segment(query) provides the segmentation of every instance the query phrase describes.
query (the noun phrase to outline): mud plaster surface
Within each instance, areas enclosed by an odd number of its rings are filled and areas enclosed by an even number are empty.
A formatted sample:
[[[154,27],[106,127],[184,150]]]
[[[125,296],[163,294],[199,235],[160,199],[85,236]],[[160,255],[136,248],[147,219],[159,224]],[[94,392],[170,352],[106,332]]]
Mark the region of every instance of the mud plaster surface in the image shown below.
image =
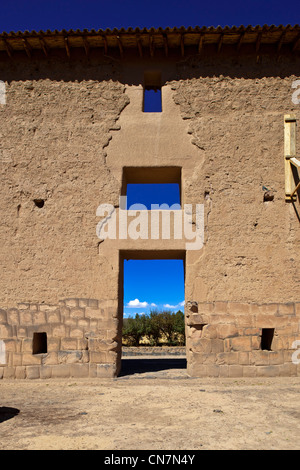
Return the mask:
[[[135,450],[270,449],[298,449],[300,444],[299,421],[299,398],[300,378],[250,379],[192,379],[187,376],[185,369],[163,369],[156,371],[125,375],[116,379],[76,379],[68,380],[2,381],[0,385],[0,423],[1,449],[64,450],[78,449]],[[18,414],[4,421],[1,407],[11,407],[20,410]]]

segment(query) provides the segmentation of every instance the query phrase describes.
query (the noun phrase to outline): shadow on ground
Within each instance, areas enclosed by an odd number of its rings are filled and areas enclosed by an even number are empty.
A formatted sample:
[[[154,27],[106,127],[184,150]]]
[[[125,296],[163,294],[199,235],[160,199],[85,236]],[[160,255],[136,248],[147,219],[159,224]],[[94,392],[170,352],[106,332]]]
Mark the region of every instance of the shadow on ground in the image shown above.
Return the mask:
[[[165,371],[173,369],[186,369],[187,365],[187,362],[185,358],[163,358],[147,359],[141,358],[137,359],[128,358],[122,359],[121,366],[121,371],[119,375],[121,377],[135,374],[139,374],[155,372]]]
[[[0,407],[0,423],[1,423],[10,419],[19,414],[20,410],[10,407]]]

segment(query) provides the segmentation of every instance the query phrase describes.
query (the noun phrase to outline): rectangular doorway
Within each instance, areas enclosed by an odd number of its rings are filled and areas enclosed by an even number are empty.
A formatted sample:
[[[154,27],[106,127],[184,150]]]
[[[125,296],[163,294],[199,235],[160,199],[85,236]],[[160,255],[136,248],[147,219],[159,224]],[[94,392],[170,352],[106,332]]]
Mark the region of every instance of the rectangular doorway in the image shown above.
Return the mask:
[[[171,251],[140,251],[120,252],[119,320],[121,323],[122,337],[121,376],[137,374],[148,374],[168,377],[172,373],[182,373],[186,371],[184,302],[185,280],[185,251]]]

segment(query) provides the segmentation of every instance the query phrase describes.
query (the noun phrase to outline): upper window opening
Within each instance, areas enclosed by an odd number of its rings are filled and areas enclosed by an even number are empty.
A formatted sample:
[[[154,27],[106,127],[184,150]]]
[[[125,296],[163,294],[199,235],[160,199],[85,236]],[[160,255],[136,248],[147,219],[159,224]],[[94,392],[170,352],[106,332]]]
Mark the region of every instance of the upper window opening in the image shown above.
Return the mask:
[[[143,204],[148,210],[157,209],[152,205],[159,206],[160,210],[168,208],[166,206],[172,207],[172,210],[180,209],[181,205],[181,167],[123,167],[123,179],[121,192],[121,196],[126,196],[126,201],[121,202],[122,208],[128,210],[133,204]]]
[[[161,81],[161,73],[156,71],[149,71],[144,73],[144,93],[143,112],[162,112],[162,104]]]

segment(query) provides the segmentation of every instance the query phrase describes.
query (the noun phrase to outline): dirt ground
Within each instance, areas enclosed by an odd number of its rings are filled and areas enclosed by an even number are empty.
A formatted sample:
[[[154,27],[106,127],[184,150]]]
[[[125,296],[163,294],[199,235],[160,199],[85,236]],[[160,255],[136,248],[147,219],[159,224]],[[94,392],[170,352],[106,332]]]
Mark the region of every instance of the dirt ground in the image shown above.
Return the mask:
[[[116,379],[26,380],[22,381],[0,380],[0,445],[2,450],[78,450],[154,450],[261,449],[300,449],[300,378],[240,379],[204,379],[188,377],[182,362],[178,359],[174,361],[143,360],[145,368],[140,360],[127,359],[123,366],[123,374]]]

